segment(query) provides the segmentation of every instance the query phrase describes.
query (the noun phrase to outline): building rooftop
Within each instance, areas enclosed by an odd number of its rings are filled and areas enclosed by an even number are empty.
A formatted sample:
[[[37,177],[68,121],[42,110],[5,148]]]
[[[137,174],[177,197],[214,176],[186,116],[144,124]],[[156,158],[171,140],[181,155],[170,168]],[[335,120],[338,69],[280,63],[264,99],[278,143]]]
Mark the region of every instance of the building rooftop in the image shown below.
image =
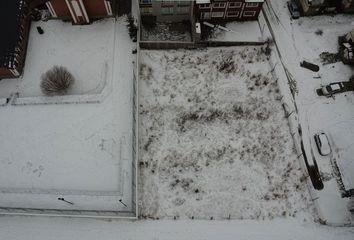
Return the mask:
[[[12,0],[10,1],[0,1],[0,26],[2,33],[0,39],[0,67],[9,68],[14,68],[15,62],[16,51],[16,47],[20,38],[21,32],[21,19],[25,11],[26,1],[24,0]]]

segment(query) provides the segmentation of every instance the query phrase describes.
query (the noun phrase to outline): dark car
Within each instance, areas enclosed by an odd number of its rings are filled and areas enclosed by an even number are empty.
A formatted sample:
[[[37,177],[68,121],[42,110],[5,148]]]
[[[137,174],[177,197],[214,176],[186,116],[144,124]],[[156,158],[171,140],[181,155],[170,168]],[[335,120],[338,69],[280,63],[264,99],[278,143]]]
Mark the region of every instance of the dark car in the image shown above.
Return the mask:
[[[334,94],[338,93],[343,92],[345,91],[343,82],[335,82],[322,87],[316,90],[316,92],[319,96],[323,96],[330,97]]]
[[[294,19],[298,19],[300,16],[300,12],[299,8],[297,4],[294,0],[291,0],[287,2],[288,8],[292,18]]]

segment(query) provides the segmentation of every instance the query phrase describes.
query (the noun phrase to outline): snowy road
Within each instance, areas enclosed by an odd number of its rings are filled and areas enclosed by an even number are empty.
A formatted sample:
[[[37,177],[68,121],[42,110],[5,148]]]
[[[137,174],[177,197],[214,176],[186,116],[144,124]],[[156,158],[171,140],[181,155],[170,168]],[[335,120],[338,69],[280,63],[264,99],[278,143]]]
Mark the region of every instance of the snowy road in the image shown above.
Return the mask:
[[[354,147],[347,144],[354,141],[354,135],[352,131],[346,131],[340,138],[338,133],[343,133],[343,129],[347,128],[353,120],[354,112],[352,107],[354,100],[354,94],[350,92],[339,94],[332,98],[318,97],[315,90],[323,85],[333,82],[342,81],[348,81],[353,73],[353,69],[338,62],[327,64],[321,59],[320,54],[324,52],[335,53],[337,49],[337,38],[353,28],[354,19],[353,15],[346,15],[303,17],[297,20],[291,20],[286,5],[286,1],[274,1],[268,0],[264,5],[264,12],[267,16],[268,22],[283,64],[283,68],[287,70],[293,78],[296,89],[295,100],[300,124],[306,141],[310,140],[309,145],[313,147],[307,148],[306,155],[310,156],[310,150],[314,152],[325,186],[322,191],[313,190],[313,197],[317,199],[315,202],[322,219],[328,223],[336,225],[350,224],[349,198],[341,198],[339,187],[342,181],[338,180],[339,175],[333,171],[332,164],[337,161],[342,164],[342,169],[350,169],[354,151]],[[333,155],[325,157],[319,155],[312,136],[322,130],[328,135],[333,151]],[[304,60],[320,65],[320,71],[316,73],[300,67],[299,63]],[[343,176],[344,181],[352,178]],[[341,172],[348,175],[347,171]],[[343,168],[343,163],[347,164]]]
[[[298,219],[288,220],[281,219],[270,221],[251,221],[247,220],[239,221],[140,221],[136,222],[122,221],[108,221],[81,219],[59,218],[8,217],[0,217],[0,239],[13,240],[23,240],[27,239],[46,240],[66,240],[71,239],[94,240],[173,240],[184,240],[188,239],[201,240],[213,240],[217,239],[224,240],[300,240],[308,239],[319,240],[352,240],[354,235],[354,230],[349,228],[332,228],[307,222],[305,223]]]

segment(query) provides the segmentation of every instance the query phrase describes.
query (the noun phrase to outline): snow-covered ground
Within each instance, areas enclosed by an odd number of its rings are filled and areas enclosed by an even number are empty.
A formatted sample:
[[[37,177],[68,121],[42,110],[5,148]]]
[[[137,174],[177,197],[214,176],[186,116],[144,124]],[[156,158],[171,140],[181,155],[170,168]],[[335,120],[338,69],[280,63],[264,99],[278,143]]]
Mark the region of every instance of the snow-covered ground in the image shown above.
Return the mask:
[[[99,239],[104,240],[110,240],[114,239],[125,240],[183,240],[187,239],[204,240],[236,240],[302,240],[306,239],[323,240],[352,240],[354,235],[354,230],[351,228],[336,228],[324,226],[308,222],[304,222],[300,219],[279,219],[271,221],[251,221],[247,220],[237,221],[199,221],[195,220],[179,221],[145,221],[143,220],[134,222],[124,221],[107,221],[88,219],[56,218],[11,217],[0,217],[0,239],[22,240],[26,239],[47,240],[61,240],[74,239],[95,240]]]
[[[214,29],[209,39],[207,40],[212,41],[221,41],[242,42],[260,42],[264,41],[262,34],[263,28],[266,26],[260,26],[258,22],[259,21],[254,21],[238,22],[234,21],[236,22],[231,22],[226,24],[225,27],[229,30],[222,30],[218,28]],[[206,26],[204,26],[204,28],[209,28]]]
[[[94,35],[93,44],[98,37],[105,40],[101,43],[115,43],[93,50],[98,53],[78,54],[74,52],[61,60],[69,66],[80,65],[79,71],[86,74],[95,73],[94,65],[96,61],[103,65],[102,57],[97,56],[110,52],[106,57],[110,59],[109,66],[115,66],[109,95],[101,104],[73,104],[61,105],[19,106],[8,105],[0,108],[0,153],[0,207],[51,209],[100,210],[128,211],[132,209],[132,150],[131,146],[132,126],[132,94],[133,64],[134,56],[131,52],[134,47],[129,38],[124,17],[116,21],[112,19],[93,24],[89,34]],[[58,21],[46,22],[56,29],[44,28],[47,35],[68,36],[75,40],[75,33],[89,26],[74,26]],[[59,37],[50,48],[59,56],[61,52],[69,54],[65,48],[69,42],[58,43],[64,39]],[[100,29],[110,29],[118,35],[109,34],[109,39],[102,37]],[[75,45],[80,44],[89,48],[91,39],[83,39],[79,37]],[[75,203],[73,205],[57,200],[58,196]],[[29,88],[37,86],[35,81],[26,84],[32,83]],[[123,200],[127,207],[118,202],[119,198]],[[100,75],[93,75],[97,81]],[[34,39],[39,36],[32,36],[32,45]],[[95,26],[101,26],[95,32]],[[53,59],[48,58],[48,63]],[[26,67],[33,66],[29,63]]]
[[[315,157],[324,182],[324,189],[320,191],[313,190],[313,196],[317,198],[315,202],[322,220],[330,224],[349,224],[351,216],[349,211],[350,199],[340,197],[340,183],[350,188],[354,185],[353,179],[354,133],[352,129],[354,122],[354,111],[353,107],[354,97],[353,92],[338,94],[331,98],[320,97],[316,95],[315,89],[332,82],[347,81],[354,73],[353,68],[338,62],[328,64],[323,62],[319,55],[324,52],[336,53],[338,46],[338,38],[354,28],[354,15],[337,15],[331,16],[327,15],[311,17],[303,17],[298,20],[291,20],[286,5],[286,0],[278,1],[273,0],[266,3],[265,7],[281,57],[285,67],[295,80],[294,89],[296,93],[295,98],[299,116],[299,122],[306,135],[303,137],[308,139]],[[322,131],[328,135],[333,154],[325,157],[319,155],[312,135]],[[303,59],[320,65],[320,71],[315,73],[300,67],[299,64]],[[341,176],[333,169],[333,163],[336,163],[341,171]],[[307,156],[311,156],[311,152],[307,152]]]
[[[55,65],[67,67],[76,80],[68,93],[69,95],[86,94],[96,94],[101,92],[106,85],[112,78],[113,51],[115,38],[114,19],[106,19],[92,23],[91,25],[79,26],[74,26],[70,23],[57,20],[52,20],[45,22],[33,22],[31,27],[24,70],[23,75],[17,79],[3,79],[0,83],[0,97],[5,98],[14,92],[18,92],[20,97],[30,97],[43,96],[40,87],[41,75],[47,71]],[[44,30],[44,34],[40,35],[37,30],[38,25]]]
[[[178,41],[189,42],[191,41],[190,24],[189,22],[171,23],[156,22],[156,23],[153,27],[151,26],[149,27],[143,24],[141,30],[141,40],[144,41]]]
[[[139,161],[140,171],[140,212],[142,216],[155,218],[172,217],[210,219],[271,219],[275,217],[293,217],[301,214],[312,219],[313,206],[293,147],[293,143],[280,101],[280,94],[276,80],[272,76],[265,46],[250,47],[217,48],[200,50],[160,51],[143,51],[141,63],[140,96],[140,157]]]

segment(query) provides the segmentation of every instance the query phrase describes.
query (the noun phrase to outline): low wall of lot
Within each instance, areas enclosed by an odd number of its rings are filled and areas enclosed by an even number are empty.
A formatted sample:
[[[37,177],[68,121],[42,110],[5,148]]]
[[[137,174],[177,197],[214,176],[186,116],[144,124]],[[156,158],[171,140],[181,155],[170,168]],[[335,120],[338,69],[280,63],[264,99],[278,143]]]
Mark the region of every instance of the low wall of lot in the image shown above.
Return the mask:
[[[263,45],[266,43],[262,41],[256,42],[243,42],[221,41],[203,41],[195,43],[194,42],[164,41],[140,41],[140,48],[145,49],[161,50],[176,49],[191,49],[207,47],[218,47],[239,46],[256,46]]]

